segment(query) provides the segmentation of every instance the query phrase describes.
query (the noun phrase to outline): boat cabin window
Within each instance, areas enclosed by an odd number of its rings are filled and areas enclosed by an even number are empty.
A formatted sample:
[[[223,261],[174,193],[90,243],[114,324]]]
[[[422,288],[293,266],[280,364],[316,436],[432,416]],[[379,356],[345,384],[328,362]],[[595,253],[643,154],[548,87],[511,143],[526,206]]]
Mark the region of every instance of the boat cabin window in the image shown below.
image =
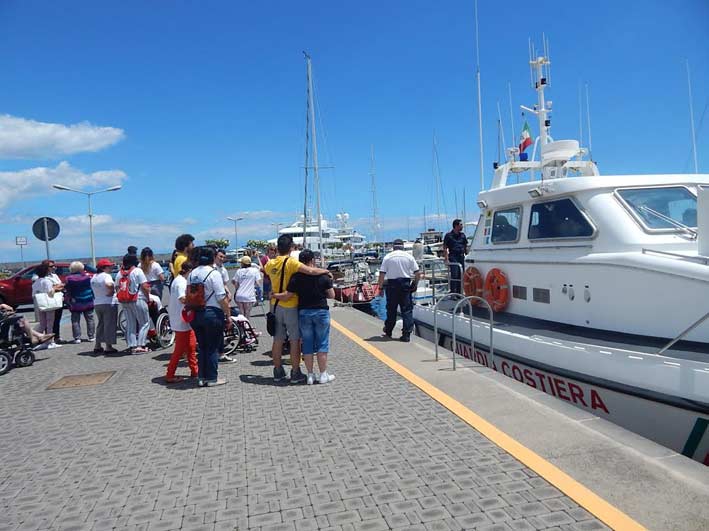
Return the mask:
[[[585,216],[570,198],[565,198],[532,205],[528,235],[529,240],[544,239],[573,238],[585,238],[592,237],[594,233],[594,228]]]
[[[687,188],[680,186],[672,187],[618,189],[617,193],[635,216],[649,230],[675,229],[685,227],[697,228],[697,199]]]
[[[519,241],[519,227],[521,215],[521,207],[517,207],[509,209],[496,211],[494,214],[492,228],[491,239],[492,243],[513,242]]]

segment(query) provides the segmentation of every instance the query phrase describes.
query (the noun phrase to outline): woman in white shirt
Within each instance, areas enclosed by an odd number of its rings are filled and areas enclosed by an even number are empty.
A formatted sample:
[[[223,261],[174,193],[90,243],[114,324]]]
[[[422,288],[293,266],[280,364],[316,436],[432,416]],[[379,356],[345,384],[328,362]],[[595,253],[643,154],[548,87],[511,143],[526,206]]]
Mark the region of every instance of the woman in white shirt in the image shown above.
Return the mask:
[[[38,278],[33,282],[32,291],[33,296],[39,293],[44,293],[51,297],[54,297],[54,282],[49,278],[50,267],[48,262],[42,262],[37,268],[36,273]],[[39,324],[36,330],[43,334],[52,334],[53,330],[55,315],[55,310],[48,311],[39,311]],[[48,348],[54,348],[60,346],[53,342],[48,345]]]
[[[151,248],[146,247],[141,250],[140,267],[145,275],[150,286],[150,292],[162,300],[163,288],[165,277],[162,266],[154,260],[154,254]]]
[[[120,302],[126,316],[126,341],[132,353],[136,354],[149,352],[146,347],[148,332],[150,328],[150,318],[148,308],[148,303],[150,291],[150,287],[144,272],[138,267],[138,259],[136,255],[126,254],[123,258],[123,266],[117,277],[118,289],[120,293],[121,277],[126,274],[128,278],[128,291],[132,297],[137,295],[137,300],[129,302]]]
[[[221,275],[213,266],[215,255],[214,249],[210,247],[199,247],[194,253],[198,266],[190,274],[187,282],[188,286],[202,284],[204,297],[205,307],[194,310],[194,317],[190,324],[195,333],[198,345],[198,360],[199,378],[198,382],[200,386],[207,386],[224,385],[226,381],[218,378],[218,368],[219,350],[223,341],[224,329],[232,326],[229,308],[229,302]]]
[[[251,260],[249,256],[245,256],[240,259],[241,267],[235,273],[232,281],[235,291],[235,301],[240,313],[249,319],[251,309],[256,301],[256,288],[261,282],[261,275],[260,270],[251,266]]]
[[[117,323],[118,303],[115,293],[115,282],[109,273],[115,265],[108,259],[100,259],[97,263],[97,274],[93,276],[90,283],[94,296],[94,309],[97,319],[94,353],[104,353],[108,354],[118,352],[115,348]],[[102,346],[105,342],[105,351]]]

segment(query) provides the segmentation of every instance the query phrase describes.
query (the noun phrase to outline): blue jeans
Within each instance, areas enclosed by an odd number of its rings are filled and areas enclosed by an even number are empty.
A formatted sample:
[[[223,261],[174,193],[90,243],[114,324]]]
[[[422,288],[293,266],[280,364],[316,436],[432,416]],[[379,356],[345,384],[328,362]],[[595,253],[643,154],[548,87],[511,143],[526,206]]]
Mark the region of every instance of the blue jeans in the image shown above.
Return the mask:
[[[218,375],[218,367],[219,349],[222,342],[224,333],[225,317],[223,311],[219,308],[208,306],[204,311],[196,311],[191,326],[195,333],[198,344],[198,363],[199,379],[203,381],[216,382]]]
[[[302,344],[302,355],[311,355],[317,353],[325,353],[329,352],[330,315],[328,309],[301,309],[299,312],[299,328]]]
[[[397,309],[400,309],[403,321],[402,336],[407,337],[412,333],[414,327],[413,314],[413,302],[411,288],[411,279],[402,278],[396,279],[388,279],[386,286],[386,312],[387,316],[385,322],[384,330],[387,334],[391,334],[396,323],[397,313]]]

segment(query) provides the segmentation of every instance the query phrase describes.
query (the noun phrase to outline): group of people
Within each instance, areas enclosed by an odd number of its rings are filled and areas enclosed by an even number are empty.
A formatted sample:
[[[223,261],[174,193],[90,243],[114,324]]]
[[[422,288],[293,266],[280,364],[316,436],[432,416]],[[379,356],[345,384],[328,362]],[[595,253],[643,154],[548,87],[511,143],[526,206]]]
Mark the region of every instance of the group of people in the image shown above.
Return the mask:
[[[114,279],[111,274],[115,264],[107,259],[102,259],[97,262],[97,273],[92,276],[87,272],[84,263],[77,261],[71,262],[68,275],[63,281],[56,273],[56,263],[52,260],[45,260],[39,265],[33,278],[32,292],[37,314],[38,327],[36,331],[43,334],[53,334],[53,341],[48,344],[48,348],[56,348],[62,345],[60,323],[65,305],[71,313],[72,337],[68,342],[78,344],[82,343],[82,330],[81,323],[82,315],[85,322],[87,340],[94,343],[94,353],[116,352],[117,319],[119,302],[115,286],[118,276]],[[147,291],[141,291],[139,298],[146,304],[137,304],[133,307],[135,319],[127,319],[128,332],[126,338],[129,347],[135,352],[145,351],[144,346],[145,341],[140,339],[141,334],[147,336],[148,324],[146,319],[148,294],[152,291],[159,297],[162,292],[163,272],[160,266],[154,259],[153,251],[147,247],[142,250],[139,259],[136,248],[132,247],[124,258],[122,271],[132,268],[132,280],[136,285],[147,284]],[[59,296],[62,302],[57,309],[40,311],[36,303],[37,297],[41,292],[52,298]],[[134,337],[133,330],[135,323],[141,323],[140,332],[137,336],[137,343],[133,341]]]

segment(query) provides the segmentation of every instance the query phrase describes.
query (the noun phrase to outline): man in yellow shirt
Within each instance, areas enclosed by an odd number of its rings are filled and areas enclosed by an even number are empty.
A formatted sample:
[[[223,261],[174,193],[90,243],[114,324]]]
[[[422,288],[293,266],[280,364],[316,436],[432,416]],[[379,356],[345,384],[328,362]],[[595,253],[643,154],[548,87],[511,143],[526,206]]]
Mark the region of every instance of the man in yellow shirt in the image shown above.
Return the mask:
[[[276,327],[273,341],[272,352],[274,367],[273,373],[275,382],[282,382],[286,376],[281,361],[284,342],[288,338],[290,342],[291,375],[290,379],[291,383],[301,383],[307,379],[300,369],[300,335],[298,325],[298,297],[294,296],[288,300],[278,301],[272,295],[271,302],[271,310],[275,316]],[[264,267],[264,272],[270,279],[273,293],[281,293],[285,291],[291,277],[297,272],[309,275],[318,275],[330,273],[327,270],[308,266],[289,256],[293,246],[292,237],[284,234],[279,237],[277,241],[278,256],[269,260]]]
[[[188,260],[189,254],[194,247],[194,237],[189,234],[182,234],[175,240],[175,248],[177,252],[173,264],[173,276],[175,277],[180,274],[181,268],[183,263]]]

